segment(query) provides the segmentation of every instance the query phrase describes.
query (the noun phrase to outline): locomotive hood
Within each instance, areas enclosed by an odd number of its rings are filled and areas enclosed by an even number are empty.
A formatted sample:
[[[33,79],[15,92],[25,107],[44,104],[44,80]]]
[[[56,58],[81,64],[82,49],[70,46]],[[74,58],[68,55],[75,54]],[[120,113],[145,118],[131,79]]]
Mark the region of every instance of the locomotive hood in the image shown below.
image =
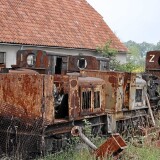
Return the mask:
[[[105,81],[103,79],[92,77],[78,77],[78,81],[79,85],[85,85],[90,86],[101,85],[105,84]]]

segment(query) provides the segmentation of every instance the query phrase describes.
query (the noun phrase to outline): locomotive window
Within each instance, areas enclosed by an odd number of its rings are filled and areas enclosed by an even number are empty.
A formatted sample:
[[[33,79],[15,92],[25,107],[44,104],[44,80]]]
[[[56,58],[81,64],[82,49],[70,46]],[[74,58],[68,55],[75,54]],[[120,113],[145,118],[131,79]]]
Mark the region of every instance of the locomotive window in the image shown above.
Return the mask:
[[[138,102],[142,102],[142,89],[136,89],[135,101]]]
[[[85,69],[87,66],[87,62],[84,58],[80,58],[77,63],[78,68],[81,69]]]
[[[85,91],[87,92],[82,92],[82,109],[87,109],[91,108],[91,91]]]
[[[94,91],[94,108],[100,108],[100,91],[96,91],[95,93]]]
[[[36,60],[35,55],[31,53],[31,55],[30,53],[27,57],[27,63],[29,66],[33,66],[34,65]]]

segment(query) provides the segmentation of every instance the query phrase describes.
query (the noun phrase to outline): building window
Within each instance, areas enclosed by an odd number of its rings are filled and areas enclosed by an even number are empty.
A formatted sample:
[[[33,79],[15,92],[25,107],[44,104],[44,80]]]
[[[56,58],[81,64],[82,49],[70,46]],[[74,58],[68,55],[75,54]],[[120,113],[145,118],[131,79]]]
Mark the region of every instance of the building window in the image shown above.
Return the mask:
[[[4,52],[0,52],[0,64],[5,64],[6,58],[6,53]]]

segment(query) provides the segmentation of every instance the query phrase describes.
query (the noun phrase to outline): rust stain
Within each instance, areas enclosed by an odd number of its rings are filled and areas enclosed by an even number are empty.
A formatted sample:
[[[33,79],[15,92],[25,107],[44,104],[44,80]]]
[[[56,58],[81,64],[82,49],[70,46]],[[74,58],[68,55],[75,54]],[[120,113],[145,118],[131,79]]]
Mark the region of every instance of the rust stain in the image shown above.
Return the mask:
[[[42,51],[38,51],[36,55],[36,64],[35,65],[36,67],[41,66],[42,63],[41,58],[43,55]]]
[[[72,80],[71,83],[71,87],[75,87],[77,85],[77,81],[76,80]]]
[[[33,74],[20,74],[14,73],[16,74],[11,73],[13,74],[1,74],[0,83],[0,108],[1,106],[0,116],[14,117],[21,118],[21,120],[29,121],[33,121],[42,118],[42,101],[43,97],[47,99],[48,95],[44,96],[44,90],[45,84],[43,83],[43,79],[44,79],[43,75]],[[51,99],[53,99],[52,91],[53,87],[52,86],[53,82],[48,80],[46,81],[46,85],[50,85],[50,89],[47,94],[49,94]],[[51,113],[47,112],[46,115],[46,120],[50,122],[53,121],[53,117],[50,116]],[[52,111],[53,109],[53,101],[51,101],[50,105],[46,105],[46,110],[48,110]]]
[[[115,84],[113,83],[117,83],[117,78],[113,76],[110,76],[108,80],[110,81],[108,82]]]
[[[70,83],[69,90],[69,119],[72,120],[77,119],[80,115],[80,101],[78,93],[78,77],[76,76],[69,76],[69,85]],[[75,85],[73,85],[72,82],[77,82],[73,84]]]
[[[111,71],[95,71],[83,70],[85,71],[81,71],[82,76],[96,77],[104,80],[106,85],[105,92],[105,108],[107,112],[114,112],[121,111],[123,102],[123,98],[124,94],[123,92],[124,78],[124,73]]]

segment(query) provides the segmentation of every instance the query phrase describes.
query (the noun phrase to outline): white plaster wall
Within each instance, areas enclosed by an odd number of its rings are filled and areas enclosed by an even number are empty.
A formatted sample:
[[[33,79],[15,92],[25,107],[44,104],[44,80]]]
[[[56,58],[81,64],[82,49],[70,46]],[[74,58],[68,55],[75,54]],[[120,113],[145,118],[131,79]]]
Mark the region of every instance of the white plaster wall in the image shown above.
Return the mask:
[[[12,46],[0,45],[0,52],[5,52],[6,54],[6,67],[9,68],[10,68],[12,64],[16,64],[16,53],[19,48],[19,46]]]
[[[72,55],[84,54],[85,55],[90,55],[99,56],[94,52],[89,50],[75,49],[67,49],[59,48],[43,47],[39,47],[20,45],[3,44],[0,44],[0,52],[6,52],[6,67],[9,68],[12,66],[10,65],[16,64],[16,52],[21,49],[39,49],[44,50],[48,52],[54,52],[63,54]],[[123,63],[127,62],[126,61],[126,54],[121,54],[123,55],[118,54],[117,56],[118,60],[122,62]]]
[[[122,53],[117,54],[116,57],[117,60],[120,61],[121,64],[126,63],[126,53],[120,52]]]

